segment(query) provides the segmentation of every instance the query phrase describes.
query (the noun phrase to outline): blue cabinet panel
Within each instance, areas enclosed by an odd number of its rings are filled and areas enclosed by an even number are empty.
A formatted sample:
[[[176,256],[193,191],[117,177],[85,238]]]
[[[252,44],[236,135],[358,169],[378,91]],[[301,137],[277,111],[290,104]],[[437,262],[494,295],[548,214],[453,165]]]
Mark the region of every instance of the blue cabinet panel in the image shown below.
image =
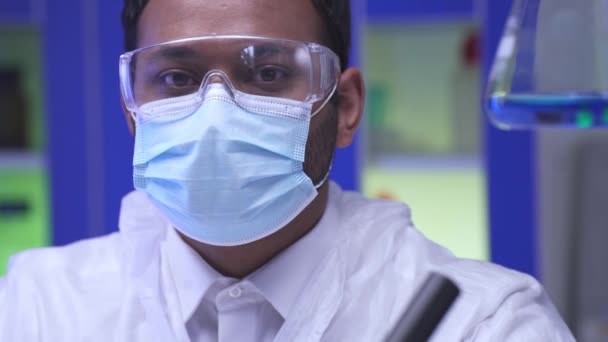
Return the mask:
[[[0,0],[0,18],[26,18],[31,16],[32,8],[31,1],[21,0]]]
[[[46,120],[49,140],[48,156],[51,178],[51,203],[53,238],[54,245],[61,245],[88,237],[88,222],[87,217],[89,206],[87,191],[87,162],[86,113],[83,72],[85,65],[83,55],[83,32],[81,28],[81,0],[64,0],[61,6],[47,6],[47,15],[43,26],[44,38],[44,65],[46,85],[46,104],[48,119]]]
[[[104,162],[103,171],[104,182],[103,205],[103,212],[104,224],[102,233],[108,233],[118,229],[118,221],[121,199],[124,195],[133,190],[132,171],[133,139],[128,131],[127,125],[121,105],[118,68],[119,55],[123,53],[123,32],[121,22],[122,1],[97,1],[100,62],[100,86],[104,133],[103,138],[103,158]]]
[[[380,0],[370,0],[367,5],[368,15],[371,20],[386,18],[407,18],[447,16],[470,16],[473,12],[473,0]]]

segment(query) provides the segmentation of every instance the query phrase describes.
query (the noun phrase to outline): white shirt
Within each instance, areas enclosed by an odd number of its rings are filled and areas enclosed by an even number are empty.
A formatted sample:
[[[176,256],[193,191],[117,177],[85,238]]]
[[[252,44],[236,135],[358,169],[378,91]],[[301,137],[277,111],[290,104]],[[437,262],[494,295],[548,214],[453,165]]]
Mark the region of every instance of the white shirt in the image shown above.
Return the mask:
[[[7,278],[0,280],[0,341],[195,341],[199,340],[242,341],[379,341],[387,334],[429,272],[435,271],[450,277],[461,288],[461,295],[434,334],[432,341],[570,341],[574,340],[540,285],[532,277],[488,263],[456,258],[446,250],[423,237],[413,226],[408,208],[402,204],[380,200],[368,200],[355,193],[344,192],[332,183],[326,214],[314,230],[257,272],[241,281],[221,277],[172,234],[168,223],[142,193],[134,192],[123,200],[119,233],[66,246],[25,252],[12,259]],[[234,313],[209,310],[214,307],[235,308]]]

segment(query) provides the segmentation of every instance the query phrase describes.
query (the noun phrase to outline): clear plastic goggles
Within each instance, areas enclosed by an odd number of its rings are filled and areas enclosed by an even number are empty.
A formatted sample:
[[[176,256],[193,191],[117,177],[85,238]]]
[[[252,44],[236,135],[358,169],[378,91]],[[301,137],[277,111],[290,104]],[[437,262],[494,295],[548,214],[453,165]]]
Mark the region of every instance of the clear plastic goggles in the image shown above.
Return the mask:
[[[172,41],[143,48],[123,54],[120,58],[120,73],[122,93],[127,109],[137,113],[142,105],[156,101],[195,95],[202,100],[206,87],[220,75],[234,96],[238,96],[239,92],[254,95],[287,99],[301,102],[314,103],[327,98],[335,89],[340,73],[339,57],[328,48],[317,44],[280,39],[240,36],[209,36]]]

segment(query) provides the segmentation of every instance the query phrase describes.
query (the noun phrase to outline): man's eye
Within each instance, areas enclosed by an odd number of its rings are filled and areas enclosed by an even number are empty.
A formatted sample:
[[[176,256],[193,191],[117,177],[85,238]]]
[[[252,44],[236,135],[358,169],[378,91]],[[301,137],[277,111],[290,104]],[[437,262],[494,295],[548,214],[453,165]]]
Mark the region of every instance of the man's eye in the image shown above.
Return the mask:
[[[164,86],[171,88],[178,88],[193,87],[197,85],[195,79],[187,73],[178,71],[171,71],[165,73],[161,75],[161,79]]]
[[[254,81],[262,83],[270,83],[280,81],[288,77],[288,72],[281,68],[273,66],[264,66],[255,70],[255,74]]]

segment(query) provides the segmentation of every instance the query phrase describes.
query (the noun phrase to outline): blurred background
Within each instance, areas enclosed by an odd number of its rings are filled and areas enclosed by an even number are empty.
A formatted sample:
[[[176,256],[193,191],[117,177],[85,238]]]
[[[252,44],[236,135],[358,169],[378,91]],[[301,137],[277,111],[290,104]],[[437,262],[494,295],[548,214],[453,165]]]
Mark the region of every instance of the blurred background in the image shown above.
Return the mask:
[[[608,169],[608,132],[600,130],[547,130],[519,132],[500,131],[491,126],[482,111],[481,95],[512,1],[508,1],[477,0],[353,0],[353,63],[365,71],[368,90],[366,120],[354,147],[339,152],[332,177],[346,189],[360,190],[371,197],[390,198],[410,204],[416,226],[428,236],[462,257],[487,260],[531,274],[542,281],[557,306],[581,341],[605,341],[608,335],[608,277],[603,261],[608,260],[608,212],[603,210],[608,200],[608,185],[602,180]],[[132,141],[122,115],[118,77],[118,56],[123,52],[120,19],[122,1],[82,0],[0,0],[0,277],[5,271],[10,255],[29,248],[59,245],[116,231],[121,197],[132,190],[131,171]]]

